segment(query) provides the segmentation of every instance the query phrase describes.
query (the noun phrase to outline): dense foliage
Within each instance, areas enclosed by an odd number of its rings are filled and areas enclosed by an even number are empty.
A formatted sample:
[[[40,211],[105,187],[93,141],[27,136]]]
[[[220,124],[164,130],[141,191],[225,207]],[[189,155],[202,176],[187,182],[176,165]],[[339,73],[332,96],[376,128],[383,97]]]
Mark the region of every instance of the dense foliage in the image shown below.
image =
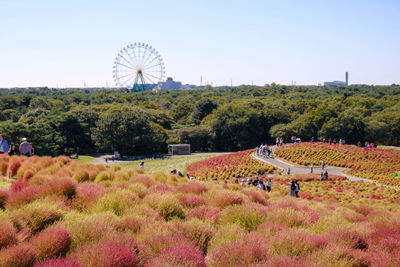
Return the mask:
[[[400,186],[400,179],[396,176],[400,169],[400,151],[382,149],[368,148],[360,148],[355,146],[345,145],[330,145],[327,143],[303,143],[287,146],[281,146],[274,151],[274,154],[286,160],[303,165],[320,165],[322,160],[328,165],[349,168],[348,173],[355,176],[374,180],[382,184]]]
[[[124,169],[117,165],[112,166],[96,165],[71,161],[65,157],[10,157],[2,155],[0,159],[1,172],[15,181],[10,188],[0,190],[0,266],[232,266],[398,266],[400,262],[400,224],[398,191],[370,183],[346,181],[342,176],[330,176],[330,181],[319,181],[318,175],[278,176],[273,178],[271,193],[251,187],[245,187],[222,179],[200,182],[161,172],[146,173],[139,169]],[[300,199],[288,198],[288,181],[294,178],[300,180]]]
[[[42,155],[56,155],[77,150],[81,153],[99,152],[111,152],[116,149],[126,155],[162,153],[166,152],[166,143],[191,143],[193,151],[234,151],[247,149],[266,142],[273,142],[275,137],[282,137],[287,141],[293,134],[307,141],[310,137],[346,139],[348,143],[368,140],[379,144],[400,145],[400,86],[370,86],[362,85],[343,87],[282,86],[273,84],[262,87],[213,88],[190,90],[162,90],[158,92],[148,91],[128,94],[121,90],[99,90],[67,89],[59,90],[43,88],[39,89],[0,89],[0,130],[9,142],[19,143],[22,137],[27,137],[34,145],[36,153]]]

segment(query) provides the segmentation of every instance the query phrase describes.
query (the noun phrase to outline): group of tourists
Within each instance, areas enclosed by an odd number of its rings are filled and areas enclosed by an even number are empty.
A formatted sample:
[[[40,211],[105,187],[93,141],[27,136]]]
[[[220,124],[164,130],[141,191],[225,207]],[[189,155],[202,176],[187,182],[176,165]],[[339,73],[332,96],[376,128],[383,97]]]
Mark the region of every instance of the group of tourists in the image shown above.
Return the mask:
[[[255,188],[256,186],[258,190],[262,190],[270,192],[272,187],[272,181],[273,180],[269,179],[265,182],[264,183],[264,179],[257,177],[253,178],[247,178],[247,180],[246,181],[243,177],[240,182],[243,188],[249,187],[247,188],[254,186]],[[239,179],[237,177],[235,180],[235,183],[239,183]]]
[[[369,143],[367,140],[364,144],[364,147],[367,148],[376,148],[376,144],[372,142],[373,143]],[[359,141],[357,144],[358,147],[362,147],[362,143]]]
[[[289,183],[290,187],[290,196],[298,198],[299,196],[300,187],[298,182],[297,180],[293,180],[291,181],[293,182]]]
[[[338,142],[336,138],[331,139],[333,138],[329,138],[327,141],[324,137],[322,140],[323,144],[324,143],[334,144],[338,143],[340,145],[345,145],[346,143],[345,139],[339,139],[339,140]]]
[[[18,155],[18,153],[25,156],[29,157],[33,155],[34,155],[34,151],[33,144],[28,142],[27,138],[22,138],[22,142],[19,146],[18,152],[16,146],[13,142],[9,145],[7,141],[1,133],[0,135],[0,154],[7,154],[11,156],[14,155]]]
[[[256,153],[258,156],[269,157],[270,157],[272,152],[272,148],[271,147],[267,145],[261,144],[260,146],[256,148]]]
[[[284,141],[284,139],[279,137],[277,137],[276,140],[276,146],[279,147],[283,145]]]

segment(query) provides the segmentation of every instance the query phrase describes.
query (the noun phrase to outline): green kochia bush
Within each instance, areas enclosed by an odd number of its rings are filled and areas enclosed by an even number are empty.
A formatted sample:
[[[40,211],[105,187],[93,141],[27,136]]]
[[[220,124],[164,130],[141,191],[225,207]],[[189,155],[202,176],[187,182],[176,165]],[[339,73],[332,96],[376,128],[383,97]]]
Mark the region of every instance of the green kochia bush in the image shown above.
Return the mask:
[[[33,202],[21,208],[10,213],[10,217],[14,224],[17,228],[29,230],[32,235],[42,230],[48,226],[59,220],[63,217],[63,212],[56,207],[52,204],[41,202]]]
[[[179,201],[174,195],[170,194],[164,194],[160,195],[156,194],[150,194],[145,197],[143,201],[152,208],[158,211],[161,216],[167,221],[175,217],[178,218],[184,218],[184,213]]]
[[[243,229],[249,232],[254,230],[261,224],[265,221],[265,212],[260,204],[249,203],[242,205],[237,205],[226,207],[221,213],[218,219],[218,223],[221,225],[236,223],[240,225]]]
[[[118,190],[112,193],[106,194],[99,198],[93,208],[93,211],[96,212],[111,211],[120,217],[124,212],[126,210],[135,204],[139,202],[139,197],[134,193],[126,189],[124,190]]]

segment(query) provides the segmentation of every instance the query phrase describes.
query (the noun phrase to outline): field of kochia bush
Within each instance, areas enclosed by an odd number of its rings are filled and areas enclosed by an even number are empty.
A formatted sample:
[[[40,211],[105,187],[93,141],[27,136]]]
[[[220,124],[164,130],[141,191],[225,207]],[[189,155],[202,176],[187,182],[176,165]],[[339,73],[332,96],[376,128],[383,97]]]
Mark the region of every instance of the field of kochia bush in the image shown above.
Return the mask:
[[[348,174],[376,181],[381,184],[400,186],[400,180],[395,173],[400,171],[400,151],[381,149],[360,148],[352,145],[330,145],[327,143],[301,143],[288,146],[284,146],[277,148],[274,152],[275,155],[288,161],[294,162],[301,165],[309,165],[320,166],[322,159],[327,165],[341,167],[349,168]]]
[[[249,176],[256,175],[260,171],[266,173],[271,173],[276,169],[275,167],[261,162],[251,157],[251,155],[254,151],[254,149],[249,149],[251,150],[247,150],[225,155],[209,158],[205,160],[190,164],[187,168],[188,173],[195,176],[198,178],[210,179],[211,177],[217,179],[222,179],[235,178],[245,176]]]
[[[35,157],[31,158],[0,156],[0,169],[3,176],[16,180],[9,189],[0,189],[0,266],[214,266],[400,266],[400,216],[399,195],[396,190],[368,183],[346,181],[345,177],[330,175],[330,181],[320,181],[317,174],[272,177],[273,185],[270,193],[252,188],[245,188],[231,181],[222,180],[199,182],[160,172],[146,173],[139,169],[124,169],[117,165],[109,167],[69,161],[66,157]],[[288,182],[292,178],[300,181],[300,199],[288,197],[289,189]],[[248,152],[239,152],[248,155],[239,154],[242,158],[251,156]],[[264,165],[267,170],[271,167]]]

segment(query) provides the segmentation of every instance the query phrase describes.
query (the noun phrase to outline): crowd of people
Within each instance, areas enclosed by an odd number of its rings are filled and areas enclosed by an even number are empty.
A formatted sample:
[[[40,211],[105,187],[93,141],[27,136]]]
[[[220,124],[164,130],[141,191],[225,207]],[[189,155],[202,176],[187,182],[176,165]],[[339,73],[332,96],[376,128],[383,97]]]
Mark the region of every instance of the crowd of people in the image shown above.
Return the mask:
[[[7,140],[6,140],[2,134],[0,134],[0,154],[7,154],[11,156],[14,155],[23,155],[29,157],[33,155],[34,155],[34,151],[33,144],[28,142],[27,138],[22,138],[22,141],[19,146],[19,149],[17,150],[16,146],[13,142],[9,145]]]
[[[272,148],[271,147],[267,145],[261,144],[260,146],[256,148],[256,153],[258,156],[269,157],[270,157],[272,152]]]

